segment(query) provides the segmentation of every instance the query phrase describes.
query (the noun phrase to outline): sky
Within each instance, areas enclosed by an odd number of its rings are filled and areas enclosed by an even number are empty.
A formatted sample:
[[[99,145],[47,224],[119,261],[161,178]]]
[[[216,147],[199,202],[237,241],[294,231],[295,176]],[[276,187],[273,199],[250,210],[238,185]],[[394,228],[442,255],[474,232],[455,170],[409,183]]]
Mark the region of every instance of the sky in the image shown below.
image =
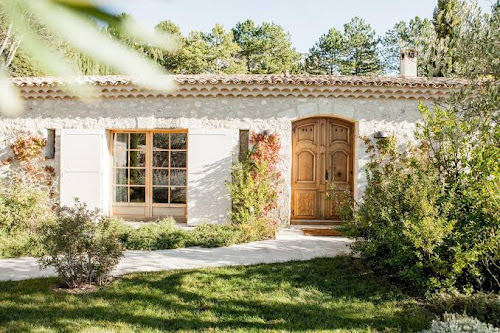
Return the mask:
[[[152,27],[162,20],[169,19],[178,24],[185,35],[190,31],[195,30],[208,31],[217,23],[221,23],[229,30],[238,22],[247,19],[251,19],[258,23],[265,22],[272,22],[282,25],[291,35],[293,46],[300,52],[307,52],[320,36],[333,27],[339,29],[354,16],[360,16],[373,26],[379,35],[382,35],[396,23],[401,20],[408,20],[416,16],[431,18],[437,0],[93,0],[116,13],[126,12],[130,14],[137,20],[146,26]],[[494,0],[477,0],[484,11],[489,10]]]

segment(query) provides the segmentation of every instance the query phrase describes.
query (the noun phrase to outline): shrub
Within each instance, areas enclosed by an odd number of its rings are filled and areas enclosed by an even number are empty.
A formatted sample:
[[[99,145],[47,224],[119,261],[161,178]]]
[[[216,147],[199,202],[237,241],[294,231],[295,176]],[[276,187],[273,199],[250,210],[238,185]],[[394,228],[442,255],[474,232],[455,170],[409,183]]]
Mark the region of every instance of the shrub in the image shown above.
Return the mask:
[[[17,180],[1,180],[0,183],[1,188],[0,193],[0,257],[10,257],[34,255],[37,250],[37,241],[36,232],[40,226],[46,221],[52,218],[51,203],[47,192],[32,184]]]
[[[127,249],[134,250],[150,250],[169,249],[183,247],[190,243],[191,237],[188,232],[174,227],[175,221],[169,217],[160,221],[152,223],[148,223],[135,229],[133,228],[129,229],[129,233],[126,238],[124,244]]]
[[[235,244],[239,242],[241,236],[241,232],[239,229],[232,226],[220,225],[203,224],[196,227],[191,233],[193,238],[192,245],[193,245],[211,248],[214,247],[220,247],[227,246]]]
[[[86,205],[76,200],[74,207],[62,207],[58,209],[55,221],[44,225],[40,228],[40,241],[41,251],[38,258],[41,267],[54,266],[65,285],[72,289],[87,284],[96,283],[100,285],[106,281],[110,272],[117,264],[122,254],[122,246],[113,227],[109,218],[101,216],[98,210],[89,210]]]
[[[498,162],[500,151],[498,119],[500,105],[499,94],[485,90],[456,105],[452,102],[448,109],[437,107],[432,110],[420,105],[423,121],[415,134],[421,141],[418,146],[407,145],[405,150],[398,149],[395,139],[381,140],[374,144],[365,137],[370,160],[366,167],[367,187],[360,202],[349,202],[342,207],[342,216],[346,223],[343,233],[356,239],[352,247],[373,268],[382,273],[397,277],[408,284],[428,292],[438,290],[469,292],[481,290],[498,290],[500,286],[499,276],[500,244],[500,191],[500,166]]]
[[[468,316],[476,318],[483,322],[491,324],[496,327],[500,327],[500,298],[498,294],[490,293],[477,293],[472,295],[454,294],[443,294],[435,295],[428,300],[427,306],[431,312],[439,315],[443,315],[446,313],[462,313]]]
[[[7,181],[5,180],[0,182],[2,189],[0,193],[0,229],[9,232],[20,230],[25,231],[32,234],[42,222],[50,215],[51,207],[51,203],[49,200],[48,193],[36,187],[21,181]]]
[[[445,314],[443,321],[433,321],[429,330],[422,331],[421,333],[496,333],[500,332],[500,329],[496,328],[489,324],[483,323],[477,319],[462,315],[452,314]]]
[[[278,161],[279,151],[281,146],[279,138],[276,134],[260,134],[252,133],[252,142],[253,146],[248,157],[233,167],[232,174],[232,181],[227,184],[232,200],[232,208],[230,216],[232,225],[241,230],[242,241],[251,241],[271,238],[275,237],[276,232],[279,225],[276,214],[277,203],[279,194],[280,180],[281,175],[276,169]]]
[[[179,248],[192,246],[211,247],[218,247],[231,245],[239,242],[241,233],[239,230],[231,226],[205,224],[198,226],[191,231],[175,228],[175,222],[172,218],[168,218],[155,222],[146,224],[137,228],[131,226],[120,220],[116,220],[112,221],[112,228],[125,248],[131,250],[157,250]]]
[[[43,166],[43,149],[46,143],[45,139],[38,137],[21,134],[11,146],[13,156],[1,160],[0,164],[6,166],[4,176],[0,181],[0,257],[9,257],[35,255],[38,247],[36,233],[40,225],[53,218],[52,208],[54,204],[51,200],[54,188],[53,180],[54,170],[51,166]]]

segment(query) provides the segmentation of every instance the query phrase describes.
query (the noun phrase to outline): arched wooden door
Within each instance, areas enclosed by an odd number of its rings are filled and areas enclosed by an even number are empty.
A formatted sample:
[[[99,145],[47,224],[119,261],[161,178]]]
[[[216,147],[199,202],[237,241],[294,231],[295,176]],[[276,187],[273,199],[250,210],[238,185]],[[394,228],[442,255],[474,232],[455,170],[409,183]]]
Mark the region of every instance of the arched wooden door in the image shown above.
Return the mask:
[[[339,220],[336,204],[336,200],[327,200],[327,193],[329,182],[333,182],[336,193],[341,193],[348,189],[353,192],[353,161],[354,127],[352,123],[340,119],[319,117],[301,120],[293,123],[292,147],[292,220],[311,220],[315,221],[328,220]]]

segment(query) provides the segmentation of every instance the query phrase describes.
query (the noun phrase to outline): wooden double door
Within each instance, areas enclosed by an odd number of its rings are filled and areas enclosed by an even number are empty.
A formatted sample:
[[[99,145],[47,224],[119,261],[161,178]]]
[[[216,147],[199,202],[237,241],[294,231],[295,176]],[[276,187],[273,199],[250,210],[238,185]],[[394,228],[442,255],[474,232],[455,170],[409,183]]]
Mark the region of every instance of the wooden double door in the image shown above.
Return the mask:
[[[340,119],[319,117],[301,120],[293,123],[292,147],[292,220],[313,220],[317,221],[328,220],[339,220],[338,201],[334,198],[348,190],[353,193],[353,164],[354,124]],[[329,190],[331,199],[326,198]]]

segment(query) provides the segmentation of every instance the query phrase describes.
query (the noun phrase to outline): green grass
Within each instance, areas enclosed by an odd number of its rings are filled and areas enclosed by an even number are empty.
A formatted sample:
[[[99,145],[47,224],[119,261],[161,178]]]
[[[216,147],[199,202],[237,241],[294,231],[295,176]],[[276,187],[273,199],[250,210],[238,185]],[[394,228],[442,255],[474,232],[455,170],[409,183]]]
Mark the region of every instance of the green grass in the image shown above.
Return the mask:
[[[56,279],[42,279],[0,283],[0,332],[34,331],[38,332],[67,331],[107,332],[112,331],[236,331],[258,331],[263,330],[280,331],[397,332],[414,332],[428,327],[432,316],[416,301],[386,281],[376,277],[362,267],[356,260],[349,257],[339,257],[330,259],[317,259],[312,261],[252,266],[133,274],[125,276],[95,292],[76,295],[53,292]]]

